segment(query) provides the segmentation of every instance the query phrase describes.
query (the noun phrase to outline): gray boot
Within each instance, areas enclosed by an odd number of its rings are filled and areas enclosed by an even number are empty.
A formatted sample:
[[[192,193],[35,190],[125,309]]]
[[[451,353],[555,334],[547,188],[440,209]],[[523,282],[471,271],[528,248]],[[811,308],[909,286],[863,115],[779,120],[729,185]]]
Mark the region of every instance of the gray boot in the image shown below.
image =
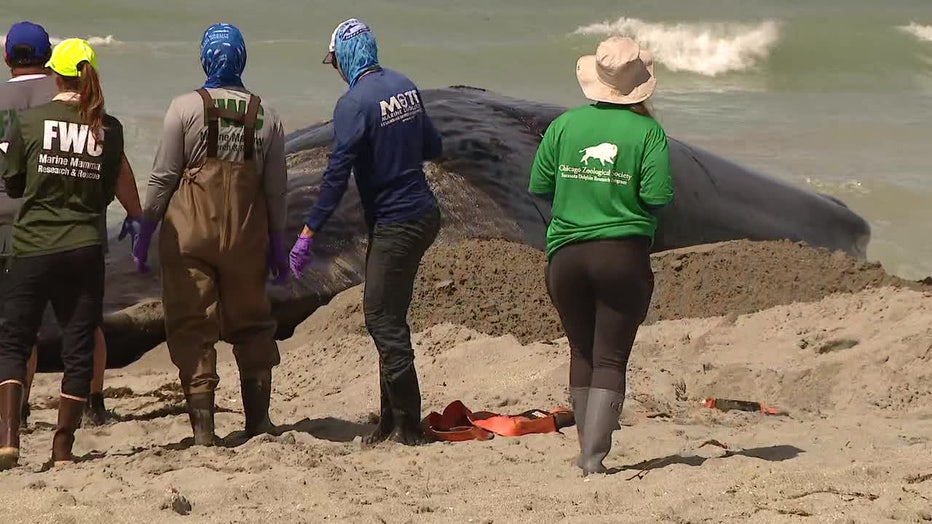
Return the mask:
[[[624,399],[624,394],[615,391],[590,387],[588,398],[584,428],[581,444],[581,453],[578,463],[584,475],[595,473],[605,473],[606,469],[602,463],[612,447],[612,434],[619,426],[618,422]]]
[[[570,391],[573,413],[577,430],[579,447],[581,452],[584,439],[584,429],[590,388],[586,387],[571,387]],[[581,468],[581,459],[581,454],[575,460],[575,464]]]

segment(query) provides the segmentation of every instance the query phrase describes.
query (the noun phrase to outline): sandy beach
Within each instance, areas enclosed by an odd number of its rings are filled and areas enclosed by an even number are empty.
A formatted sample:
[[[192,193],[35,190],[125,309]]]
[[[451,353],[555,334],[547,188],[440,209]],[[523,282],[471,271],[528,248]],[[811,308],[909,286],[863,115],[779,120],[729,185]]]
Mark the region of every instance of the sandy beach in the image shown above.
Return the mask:
[[[0,153],[6,201],[25,189],[22,206],[0,206],[0,224],[16,224],[14,239],[0,240],[18,260],[5,284],[3,427],[16,420],[20,354],[31,343],[29,301],[51,298],[35,338],[37,368],[16,466],[0,472],[0,524],[505,523],[932,523],[932,204],[929,145],[932,141],[932,0],[548,2],[529,0],[305,2],[164,2],[8,0],[0,11],[0,40],[13,83],[0,92],[0,138],[9,142],[9,163]],[[625,396],[605,473],[582,477],[577,429],[479,441],[362,445],[379,423],[381,393],[394,420],[413,421],[414,382],[399,335],[398,294],[407,295],[412,258],[434,233],[430,192],[441,216],[435,241],[421,262],[409,314],[424,417],[459,401],[472,410],[514,414],[570,408],[570,346],[546,288],[547,251],[584,239],[651,236],[652,299],[630,355]],[[268,340],[252,340],[267,321],[259,278],[264,263],[279,282],[266,287],[282,360],[272,371],[271,433],[247,437],[238,369],[229,344],[218,346],[215,447],[195,447],[186,398],[165,342],[197,345],[205,313],[242,350],[251,428],[266,428]],[[633,246],[583,246],[555,279],[564,310],[598,314],[596,361],[612,363],[602,341],[631,342],[630,312],[604,295],[634,292],[647,270]],[[91,292],[102,293],[107,359],[96,358],[91,408],[97,407],[101,368],[108,423],[77,429],[72,462],[55,468],[50,454],[58,426],[57,458],[66,460],[90,362],[68,353],[90,348],[86,326]],[[599,439],[614,420],[618,377],[600,365],[588,410],[587,443]],[[103,288],[89,285],[100,268],[88,223],[107,195]],[[370,279],[369,321],[379,332],[385,378],[363,314],[364,279]],[[192,411],[203,414],[199,441],[209,442],[209,393],[191,400]],[[37,73],[50,73],[66,96],[46,110],[34,107],[53,94]],[[212,367],[202,361],[188,394],[212,388]],[[763,406],[757,410],[719,410],[716,400]],[[6,431],[2,467],[12,466],[15,449]],[[60,392],[65,360],[75,387]],[[399,423],[401,441],[419,438]],[[586,383],[576,362],[573,385]]]
[[[879,266],[795,244],[736,242],[654,255],[657,286],[648,323],[639,331],[628,374],[628,394],[612,452],[606,460],[612,474],[583,479],[570,463],[578,449],[575,427],[561,433],[409,448],[389,443],[365,450],[356,438],[368,431],[377,403],[377,355],[363,328],[360,287],[347,290],[309,319],[282,345],[283,358],[274,375],[272,417],[282,432],[245,441],[238,435],[243,420],[236,369],[227,347],[222,350],[217,425],[225,447],[190,448],[190,430],[175,372],[163,346],[126,369],[107,372],[108,402],[120,420],[103,427],[78,430],[75,451],[81,463],[46,471],[59,375],[39,375],[33,394],[33,414],[23,441],[21,467],[0,474],[0,502],[6,522],[386,522],[844,522],[931,521],[932,513],[932,288],[888,276]],[[502,242],[473,242],[435,247],[423,263],[411,316],[426,413],[458,399],[473,409],[512,413],[567,405],[568,348],[542,285],[543,255],[526,247]],[[707,397],[761,401],[786,413],[781,416],[711,410],[700,404]]]

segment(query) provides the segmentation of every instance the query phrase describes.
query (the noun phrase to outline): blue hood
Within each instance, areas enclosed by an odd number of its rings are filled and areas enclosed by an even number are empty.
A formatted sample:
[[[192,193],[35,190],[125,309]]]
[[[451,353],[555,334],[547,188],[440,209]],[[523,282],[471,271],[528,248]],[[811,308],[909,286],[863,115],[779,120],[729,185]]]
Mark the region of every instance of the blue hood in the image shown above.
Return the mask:
[[[379,67],[377,42],[373,34],[366,24],[356,19],[350,19],[339,25],[334,34],[334,52],[339,69],[352,88],[362,74],[374,68]]]
[[[234,87],[244,87],[241,77],[245,67],[247,55],[245,43],[242,34],[235,26],[227,24],[216,24],[209,27],[204,33],[201,44],[201,61],[202,67],[207,77],[204,88]]]

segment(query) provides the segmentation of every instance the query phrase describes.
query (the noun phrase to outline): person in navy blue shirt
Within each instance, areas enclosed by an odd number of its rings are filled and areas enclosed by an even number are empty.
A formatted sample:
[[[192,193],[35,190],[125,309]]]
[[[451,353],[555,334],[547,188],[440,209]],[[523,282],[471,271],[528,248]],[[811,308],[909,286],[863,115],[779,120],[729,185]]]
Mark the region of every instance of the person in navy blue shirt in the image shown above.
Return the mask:
[[[364,306],[366,325],[379,353],[381,403],[380,422],[373,433],[363,439],[367,445],[390,439],[410,446],[427,442],[420,425],[421,400],[407,316],[420,260],[434,241],[440,229],[441,217],[437,202],[424,174],[423,163],[442,154],[442,140],[425,111],[418,88],[407,76],[380,66],[376,41],[369,27],[357,19],[343,21],[334,31],[324,63],[332,65],[349,85],[349,90],[337,101],[333,116],[334,140],[330,158],[322,179],[319,198],[290,254],[291,270],[297,279],[311,258],[313,240],[338,206],[347,188],[352,169],[369,230],[369,237],[365,275]]]

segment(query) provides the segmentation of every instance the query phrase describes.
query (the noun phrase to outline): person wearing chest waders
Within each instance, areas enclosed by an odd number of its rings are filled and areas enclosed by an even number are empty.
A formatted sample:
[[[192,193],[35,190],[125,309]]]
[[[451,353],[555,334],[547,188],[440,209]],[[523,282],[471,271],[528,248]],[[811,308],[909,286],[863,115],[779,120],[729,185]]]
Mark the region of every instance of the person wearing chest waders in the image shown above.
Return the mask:
[[[52,49],[47,32],[39,25],[24,21],[12,25],[6,36],[4,58],[11,71],[11,79],[0,85],[0,150],[5,149],[4,143],[9,143],[7,136],[18,111],[48,103],[58,92],[55,77],[45,65],[50,57]],[[107,355],[105,338],[102,330],[99,326],[95,331],[94,366],[90,395],[85,410],[85,422],[89,425],[100,425],[106,422],[109,416],[104,404],[103,387]],[[120,238],[129,233],[134,239],[140,225],[141,211],[138,192],[131,167],[124,155],[122,168],[119,175],[116,196],[127,211],[127,215]],[[3,260],[0,275],[0,288],[3,287],[13,256],[13,244],[12,240],[13,220],[21,207],[23,199],[14,199],[3,193],[0,197],[0,256]],[[26,424],[29,414],[29,394],[37,363],[37,350],[33,348],[27,367],[23,405],[22,424]],[[102,213],[98,221],[102,246],[105,256],[108,250],[106,213]]]
[[[162,223],[159,242],[163,300],[168,346],[185,394],[196,445],[214,445],[214,398],[218,382],[215,345],[220,339],[231,343],[239,370],[246,432],[250,437],[273,430],[269,417],[272,369],[280,360],[266,284],[269,272],[279,285],[288,277],[288,264],[284,241],[287,178],[283,127],[277,115],[244,87],[241,77],[246,63],[246,47],[240,31],[232,25],[216,24],[206,30],[201,41],[201,62],[208,79],[200,90],[174,98],[168,110],[147,193],[142,231],[133,253],[139,270],[146,271],[149,244],[158,223]]]
[[[610,450],[624,400],[626,367],[637,331],[646,316],[654,286],[649,254],[657,224],[654,213],[672,201],[673,195],[667,139],[664,131],[645,106],[656,85],[651,54],[629,38],[612,37],[599,45],[596,54],[578,59],[576,74],[583,92],[594,104],[572,109],[555,119],[544,134],[532,166],[529,189],[532,193],[552,198],[552,218],[547,233],[547,254],[549,259],[546,280],[551,299],[559,313],[570,347],[570,389],[581,451],[575,463],[586,474],[606,472],[603,462]]]
[[[3,178],[8,195],[23,199],[13,230],[14,257],[4,298],[0,334],[0,470],[15,466],[19,460],[19,426],[26,364],[48,302],[62,331],[62,360],[64,367],[58,411],[58,420],[52,443],[52,462],[55,466],[72,462],[72,447],[90,389],[93,370],[94,330],[101,322],[104,287],[104,259],[99,220],[114,197],[124,156],[122,123],[105,112],[94,50],[84,40],[68,39],[55,46],[47,65],[55,74],[58,93],[50,103],[19,112],[11,130]]]
[[[349,90],[339,99],[334,110],[334,141],[328,164],[322,178],[320,196],[290,254],[290,263],[296,279],[310,260],[313,239],[337,207],[347,187],[351,169],[354,174],[369,230],[365,275],[364,310],[366,325],[379,353],[381,404],[379,425],[373,433],[364,438],[364,443],[371,444],[390,439],[410,446],[427,442],[420,425],[421,399],[407,317],[420,260],[440,231],[441,217],[436,200],[424,174],[423,162],[441,155],[442,142],[423,106],[418,89],[407,77],[379,65],[376,41],[368,26],[359,20],[349,19],[334,30],[324,63],[331,64],[349,85]]]

